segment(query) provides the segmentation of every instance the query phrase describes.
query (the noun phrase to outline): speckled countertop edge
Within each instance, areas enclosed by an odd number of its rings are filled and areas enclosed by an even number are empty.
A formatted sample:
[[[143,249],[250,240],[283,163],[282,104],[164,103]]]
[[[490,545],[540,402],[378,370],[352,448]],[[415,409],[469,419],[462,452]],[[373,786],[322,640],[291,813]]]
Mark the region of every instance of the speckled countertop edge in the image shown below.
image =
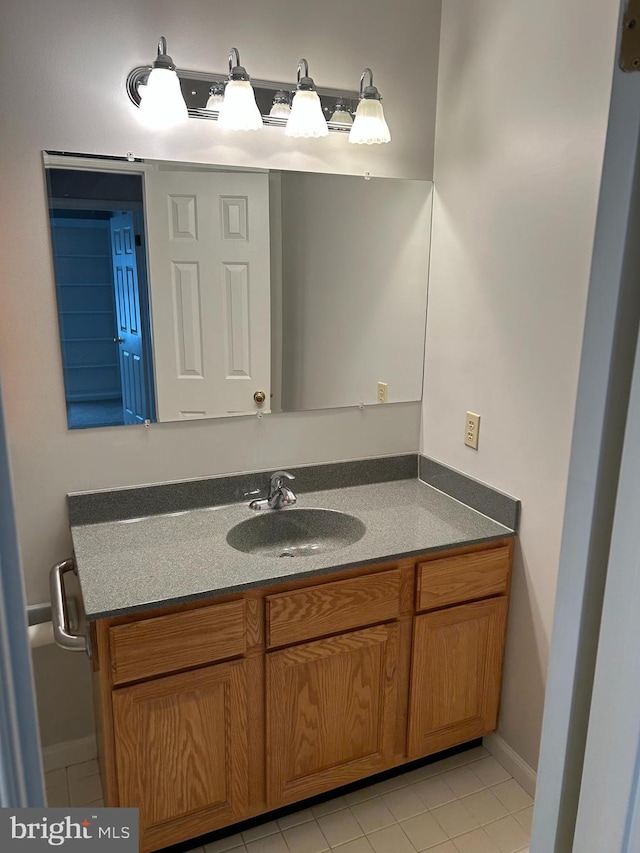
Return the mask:
[[[514,537],[513,531],[417,479],[371,484],[299,495],[298,506],[332,509],[353,514],[364,522],[367,531],[358,542],[336,551],[284,560],[277,557],[262,557],[236,551],[226,541],[227,532],[236,524],[254,516],[246,502],[133,519],[72,527],[72,536],[87,618],[92,620],[229,594],[247,589],[326,574],[349,567],[379,564],[436,551]]]

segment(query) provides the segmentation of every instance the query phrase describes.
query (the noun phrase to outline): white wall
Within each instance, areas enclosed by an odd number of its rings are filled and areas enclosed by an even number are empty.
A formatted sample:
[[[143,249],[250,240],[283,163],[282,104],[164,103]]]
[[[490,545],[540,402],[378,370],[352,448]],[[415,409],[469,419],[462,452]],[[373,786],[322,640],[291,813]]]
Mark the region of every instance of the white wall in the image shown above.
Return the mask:
[[[521,533],[514,575],[499,733],[531,767],[536,768],[580,352],[614,57],[618,0],[546,0],[526,4],[500,0],[445,0],[443,11],[439,72],[436,143],[434,215],[423,406],[422,449],[426,454],[520,498],[523,503]],[[481,413],[480,448],[477,452],[462,445],[465,410]]]
[[[41,156],[41,149],[120,155],[132,150],[136,156],[335,172],[431,179],[432,169],[440,0],[405,0],[376,6],[374,15],[367,0],[326,0],[322,3],[254,0],[226,4],[195,0],[55,0],[5,0],[0,41],[1,169],[0,250],[3,260],[0,354],[18,525],[29,602],[47,600],[47,567],[70,552],[64,494],[71,491],[414,450],[419,439],[419,404],[350,410],[162,425],[143,428],[67,431]],[[191,121],[186,129],[164,134],[145,131],[125,93],[124,82],[130,68],[152,61],[159,35],[168,37],[169,51],[180,67],[223,72],[229,47],[236,45],[249,72],[257,78],[293,80],[298,59],[306,55],[317,84],[355,89],[362,68],[370,64],[383,97],[394,140],[388,147],[350,146],[341,134],[322,140],[286,140],[281,130],[268,128],[257,134],[226,134],[210,122]],[[74,731],[42,730],[45,743],[86,734],[77,723]],[[398,87],[399,61],[410,56],[412,74]],[[49,667],[36,675],[42,686]]]
[[[285,412],[377,402],[377,382],[387,382],[388,402],[421,400],[431,218],[432,183],[428,182],[292,173],[281,174],[282,225],[283,341],[282,404]]]

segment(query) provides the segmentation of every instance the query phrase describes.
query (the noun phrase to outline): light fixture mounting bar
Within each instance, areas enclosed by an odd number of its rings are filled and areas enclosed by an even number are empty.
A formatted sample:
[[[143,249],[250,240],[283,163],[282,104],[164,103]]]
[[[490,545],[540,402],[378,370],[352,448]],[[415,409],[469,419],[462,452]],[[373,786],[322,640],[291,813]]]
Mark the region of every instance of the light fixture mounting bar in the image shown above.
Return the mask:
[[[217,121],[219,112],[205,109],[211,86],[216,83],[226,83],[229,74],[222,74],[176,69],[190,117],[207,120]],[[296,89],[296,82],[286,83],[252,79],[251,81],[265,126],[285,127],[288,120],[268,115],[277,92],[284,91],[292,96]],[[330,132],[349,133],[350,125],[330,121],[329,117],[333,114],[337,99],[345,101],[349,112],[354,116],[359,100],[358,91],[324,88],[318,87],[317,90]],[[137,66],[129,72],[126,82],[126,91],[132,103],[139,107],[141,100],[138,87],[145,84],[152,66]]]
[[[628,72],[636,72],[640,71],[640,0],[628,0],[627,6],[623,18],[622,31],[620,43],[620,52],[619,63],[622,70]]]

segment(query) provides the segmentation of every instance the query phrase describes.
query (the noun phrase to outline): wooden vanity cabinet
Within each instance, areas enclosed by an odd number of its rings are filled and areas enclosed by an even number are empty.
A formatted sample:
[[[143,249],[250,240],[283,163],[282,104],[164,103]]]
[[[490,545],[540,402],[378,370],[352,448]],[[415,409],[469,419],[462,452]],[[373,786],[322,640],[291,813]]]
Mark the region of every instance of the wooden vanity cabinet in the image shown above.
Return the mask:
[[[290,803],[357,780],[394,765],[397,713],[400,699],[401,618],[411,619],[410,604],[403,615],[403,584],[411,598],[413,565],[340,580],[266,596],[267,647],[288,646],[266,654],[266,688],[267,802],[270,807]]]
[[[247,712],[248,702],[246,661],[242,659],[142,682],[113,692],[113,717],[119,801],[121,806],[138,806],[145,850],[162,847],[178,838],[190,837],[242,819],[248,808],[248,753]]]
[[[507,541],[351,570],[200,602],[101,620],[92,628],[101,766],[106,805],[139,807],[141,851],[154,851],[360,779],[491,732],[496,726],[513,541]]]
[[[393,765],[396,713],[398,698],[397,684],[399,629],[395,622],[335,636],[271,653],[266,658],[266,718],[268,761],[266,766],[268,801],[270,807],[291,803],[373,774]]]
[[[503,596],[421,615],[415,617],[408,736],[408,758],[415,759],[482,736],[496,729],[501,678],[503,646],[507,612],[507,598]]]
[[[100,743],[100,761],[106,805],[140,808],[140,850],[149,852],[244,819],[257,786],[251,782],[256,752],[260,753],[258,773],[262,773],[263,738],[259,736],[263,699],[263,663],[259,648],[255,651],[256,601],[239,597],[218,603],[189,605],[98,621],[94,637]]]
[[[417,610],[437,609],[415,616],[413,629],[412,662],[407,748],[409,760],[428,755],[476,738],[495,730],[497,724],[512,555],[512,544],[501,547],[427,561],[417,566]]]

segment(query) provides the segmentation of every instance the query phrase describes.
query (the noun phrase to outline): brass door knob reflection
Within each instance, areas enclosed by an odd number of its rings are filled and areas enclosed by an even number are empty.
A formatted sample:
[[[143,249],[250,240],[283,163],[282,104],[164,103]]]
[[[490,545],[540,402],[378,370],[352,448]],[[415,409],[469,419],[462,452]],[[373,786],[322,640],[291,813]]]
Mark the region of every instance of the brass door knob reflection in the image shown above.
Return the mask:
[[[257,404],[261,404],[265,402],[266,396],[265,392],[261,391],[256,391],[253,396],[254,400]]]

